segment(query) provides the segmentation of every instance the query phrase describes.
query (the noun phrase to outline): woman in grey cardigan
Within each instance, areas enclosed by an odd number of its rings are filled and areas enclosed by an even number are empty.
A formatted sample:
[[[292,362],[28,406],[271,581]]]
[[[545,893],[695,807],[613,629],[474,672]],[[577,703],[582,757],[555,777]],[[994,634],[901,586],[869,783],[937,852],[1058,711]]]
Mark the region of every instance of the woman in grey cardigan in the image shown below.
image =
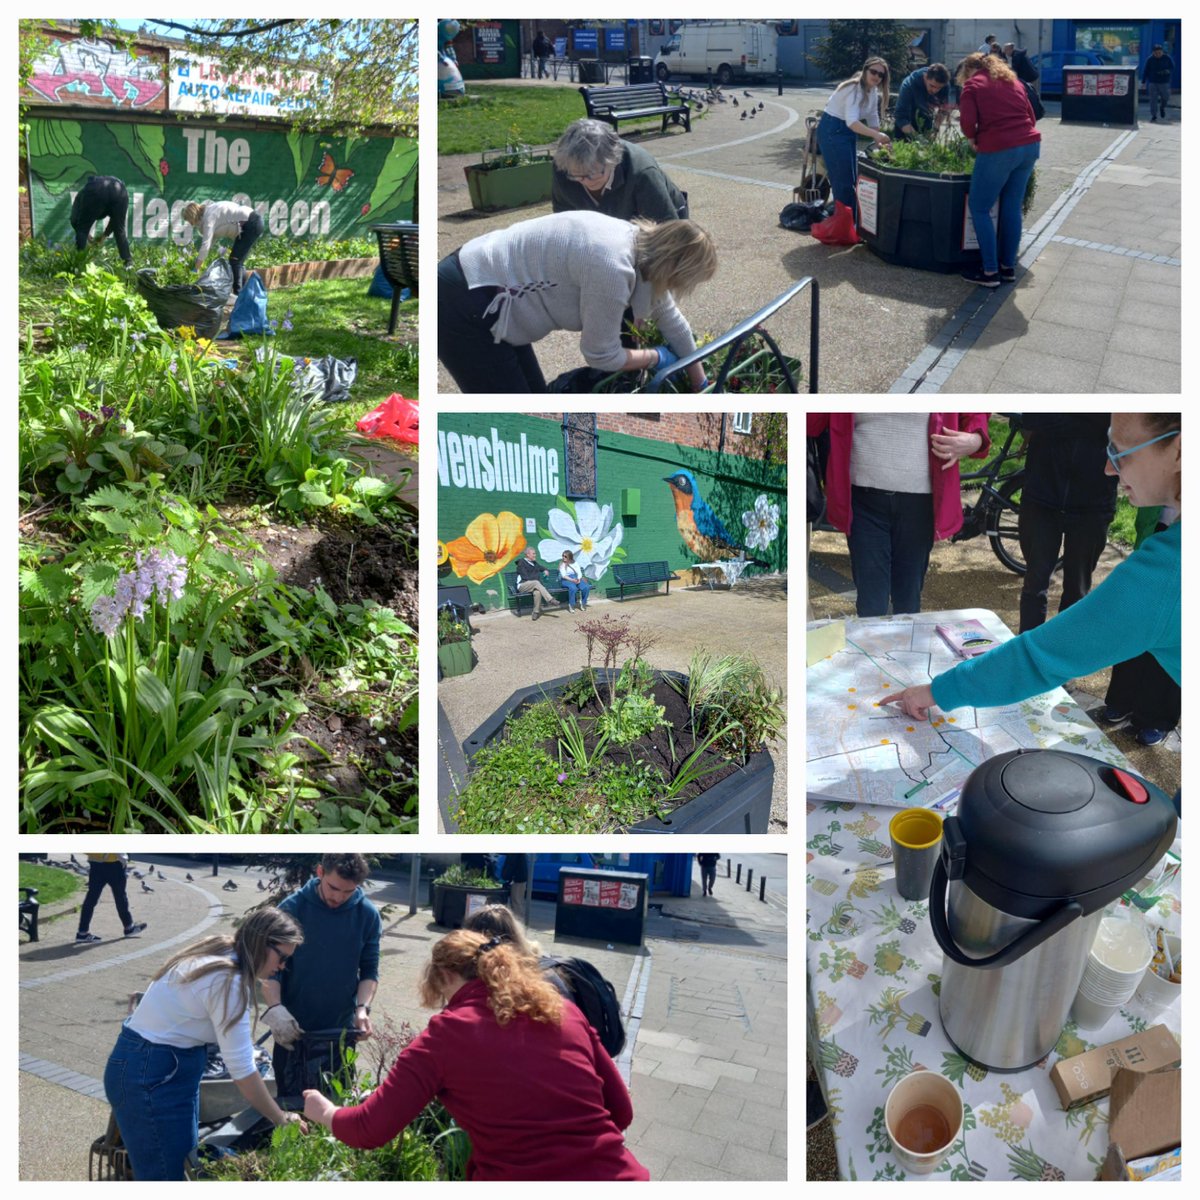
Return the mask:
[[[441,261],[438,268],[438,356],[463,393],[546,393],[547,385],[531,346],[556,329],[580,331],[580,350],[588,366],[607,372],[660,369],[695,350],[693,334],[673,299],[713,276],[717,267],[716,250],[709,235],[692,221],[678,220],[656,225],[646,221],[627,222],[595,212],[571,211],[533,219],[477,237]],[[622,317],[628,307],[637,321],[653,318],[669,344],[655,349],[629,349],[620,344]],[[694,390],[706,386],[702,368],[696,363],[687,372]]]
[[[686,197],[667,176],[651,153],[637,145],[624,141],[611,126],[592,118],[583,118],[569,124],[554,148],[553,211],[596,211],[629,221],[639,217],[660,223],[689,217]]]

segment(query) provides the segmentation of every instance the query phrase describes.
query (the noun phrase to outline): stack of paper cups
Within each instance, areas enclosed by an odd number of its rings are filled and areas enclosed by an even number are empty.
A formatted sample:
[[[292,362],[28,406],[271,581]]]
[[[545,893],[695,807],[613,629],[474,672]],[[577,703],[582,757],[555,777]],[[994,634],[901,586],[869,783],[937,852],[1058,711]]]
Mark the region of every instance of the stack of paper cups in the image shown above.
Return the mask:
[[[1152,957],[1152,946],[1144,928],[1134,921],[1107,916],[1100,924],[1072,1009],[1072,1015],[1080,1028],[1099,1029],[1134,993],[1142,979]]]

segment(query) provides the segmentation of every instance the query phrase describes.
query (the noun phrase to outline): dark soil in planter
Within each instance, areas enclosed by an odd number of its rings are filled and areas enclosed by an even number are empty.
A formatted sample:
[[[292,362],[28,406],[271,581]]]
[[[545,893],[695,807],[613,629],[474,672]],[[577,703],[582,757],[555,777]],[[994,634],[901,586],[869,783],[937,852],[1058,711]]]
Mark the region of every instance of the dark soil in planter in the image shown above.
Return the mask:
[[[661,680],[654,685],[651,694],[655,703],[665,708],[665,718],[673,728],[669,736],[666,726],[660,725],[648,734],[623,747],[610,743],[604,757],[613,761],[635,763],[642,761],[659,770],[665,780],[670,781],[696,747],[696,738],[690,726],[691,714],[685,699],[667,683]],[[739,769],[739,763],[728,759],[727,755],[714,749],[705,751],[698,760],[699,769],[717,768],[682,790],[674,801],[675,807],[699,795]],[[604,711],[594,696],[581,707],[567,705],[567,709],[579,717],[581,726],[589,730],[585,740],[590,752],[601,737],[591,722]],[[541,748],[554,758],[558,752],[557,740],[542,742]],[[601,684],[601,694],[607,701],[607,692]],[[672,737],[675,752],[672,758]]]

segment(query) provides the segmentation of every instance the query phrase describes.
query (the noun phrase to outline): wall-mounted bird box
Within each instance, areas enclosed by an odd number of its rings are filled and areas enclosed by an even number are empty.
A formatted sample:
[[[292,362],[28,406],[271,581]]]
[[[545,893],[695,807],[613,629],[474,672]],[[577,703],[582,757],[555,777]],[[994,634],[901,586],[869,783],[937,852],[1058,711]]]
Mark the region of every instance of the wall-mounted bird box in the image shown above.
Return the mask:
[[[621,491],[621,512],[624,517],[635,517],[640,515],[641,488],[626,488]]]

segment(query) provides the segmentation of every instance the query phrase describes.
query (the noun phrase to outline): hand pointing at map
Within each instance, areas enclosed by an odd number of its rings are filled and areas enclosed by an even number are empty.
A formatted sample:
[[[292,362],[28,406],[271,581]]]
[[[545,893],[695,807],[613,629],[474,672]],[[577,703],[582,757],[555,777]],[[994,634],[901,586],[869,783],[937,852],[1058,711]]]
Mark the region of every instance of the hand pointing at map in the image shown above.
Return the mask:
[[[896,693],[892,693],[881,699],[881,704],[898,704],[907,716],[920,720],[926,720],[929,710],[935,703],[930,685],[915,685]]]

